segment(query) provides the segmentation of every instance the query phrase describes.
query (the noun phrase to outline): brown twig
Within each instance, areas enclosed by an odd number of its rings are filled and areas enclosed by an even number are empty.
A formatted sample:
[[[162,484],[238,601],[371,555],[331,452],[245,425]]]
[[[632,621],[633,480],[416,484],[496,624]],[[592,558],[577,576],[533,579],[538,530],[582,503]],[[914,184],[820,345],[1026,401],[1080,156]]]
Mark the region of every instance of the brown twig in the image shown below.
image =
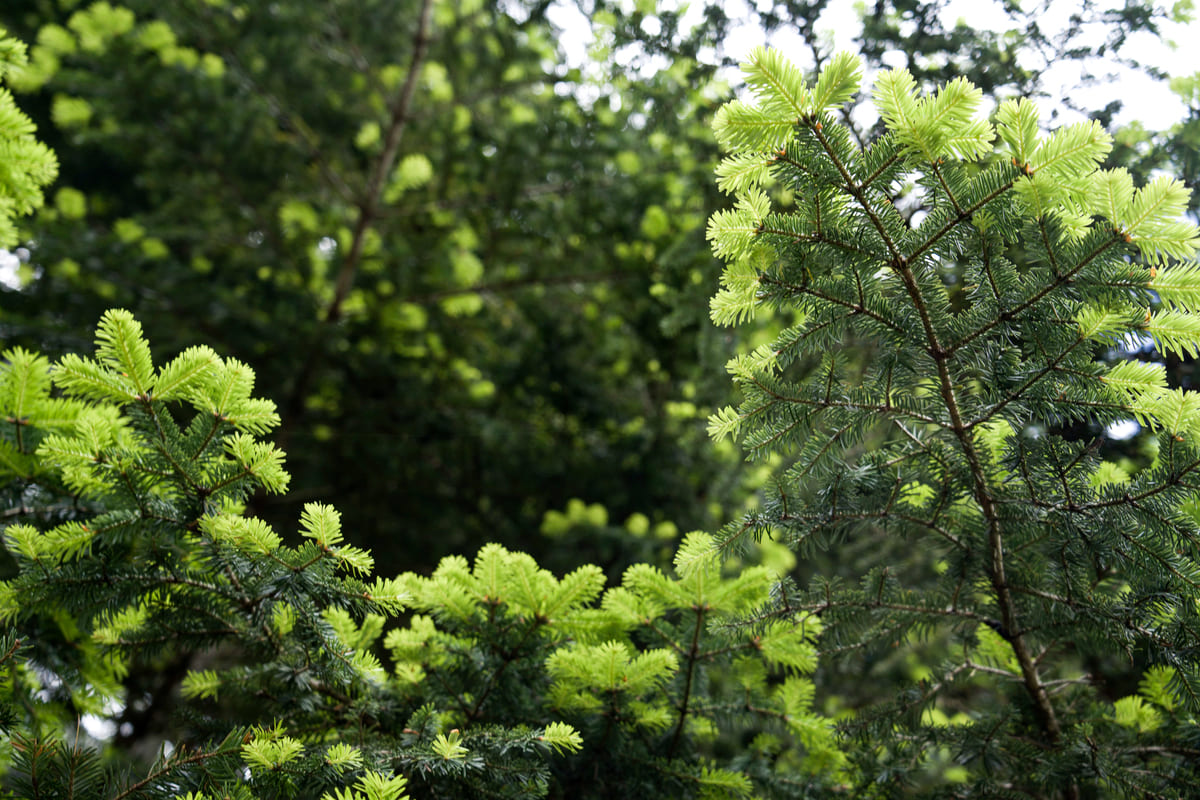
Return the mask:
[[[417,82],[429,44],[433,0],[423,0],[407,76],[390,109],[390,117],[382,151],[372,168],[364,195],[358,205],[358,214],[350,246],[337,275],[333,297],[322,313],[306,357],[290,393],[277,439],[281,448],[285,447],[289,437],[303,411],[305,399],[317,368],[325,353],[326,329],[340,319],[344,303],[350,292],[363,256],[367,235],[380,214],[385,185],[398,156],[404,133],[411,116],[411,108]]]

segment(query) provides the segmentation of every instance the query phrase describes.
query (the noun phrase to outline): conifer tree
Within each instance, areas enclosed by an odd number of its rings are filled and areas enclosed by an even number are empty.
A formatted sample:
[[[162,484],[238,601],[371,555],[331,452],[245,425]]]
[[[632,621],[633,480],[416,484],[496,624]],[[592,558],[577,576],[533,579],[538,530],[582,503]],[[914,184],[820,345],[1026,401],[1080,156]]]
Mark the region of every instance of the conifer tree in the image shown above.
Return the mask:
[[[819,575],[779,584],[772,604],[747,619],[754,624],[806,612],[820,616],[826,669],[867,678],[898,649],[918,662],[910,685],[891,700],[856,709],[842,721],[860,796],[1027,797],[1178,797],[1193,791],[1200,763],[1200,578],[1195,492],[1200,488],[1200,394],[1167,386],[1163,365],[1132,359],[1102,360],[1125,342],[1150,337],[1159,353],[1193,356],[1200,350],[1198,228],[1182,220],[1189,192],[1167,176],[1136,188],[1125,169],[1099,169],[1112,141],[1096,121],[1043,133],[1033,102],[1006,99],[989,121],[979,114],[981,92],[961,78],[923,95],[906,69],[877,74],[872,94],[886,132],[860,146],[835,113],[859,91],[860,69],[850,54],[831,59],[813,85],[777,51],[759,49],[744,67],[750,98],[729,103],[716,116],[715,133],[729,154],[718,169],[719,185],[738,202],[710,218],[709,239],[727,265],[711,313],[717,324],[737,324],[763,308],[784,309],[795,319],[775,341],[729,363],[744,401],[713,416],[712,434],[739,437],[751,458],[783,457],[775,489],[760,509],[722,531],[718,543],[728,553],[769,535],[804,553],[878,541],[876,562],[854,581]],[[1067,441],[1051,432],[1061,423],[1084,420],[1101,427],[1131,417],[1156,433],[1153,463],[1132,473],[1097,456],[1098,441]],[[1145,673],[1132,693],[1106,682],[1104,663],[1131,660]],[[908,215],[903,203],[915,193],[923,212]]]
[[[772,578],[765,567],[723,571],[707,536],[691,535],[676,558],[677,578],[640,563],[605,593],[602,569],[588,564],[559,580],[527,555],[489,544],[474,561],[451,557],[430,577],[372,578],[372,555],[347,541],[338,510],[316,502],[304,505],[297,544],[289,545],[268,523],[245,514],[245,501],[255,492],[282,494],[290,484],[281,450],[262,438],[281,422],[273,402],[253,396],[255,374],[249,366],[196,345],[157,367],[139,324],[127,310],[109,310],[98,323],[94,357],[70,353],[55,362],[18,347],[0,352],[0,493],[4,498],[0,611],[0,786],[23,798],[337,798],[469,797],[610,796],[613,792],[688,797],[817,794],[845,779],[845,766],[828,722],[810,708],[818,621],[804,617],[773,623],[749,635],[720,624],[767,601]],[[3,213],[35,206],[55,161],[10,106],[4,189],[15,201]],[[382,639],[391,663],[382,665],[378,647],[387,621],[408,610],[421,611]]]
[[[737,616],[768,602],[774,575],[762,566],[724,573],[709,536],[693,533],[680,548],[674,578],[647,564],[635,565],[608,591],[602,569],[588,564],[559,579],[526,555],[488,544],[474,559],[448,557],[431,577],[372,578],[373,558],[347,540],[338,511],[320,503],[305,504],[296,546],[243,508],[252,491],[285,492],[289,479],[281,450],[260,438],[280,423],[273,402],[253,396],[252,369],[198,345],[156,368],[140,326],[127,310],[111,310],[99,322],[94,357],[69,354],[56,362],[14,347],[0,357],[0,482],[8,499],[2,543],[14,574],[0,584],[0,666],[7,679],[0,688],[0,779],[21,798],[324,798],[479,797],[740,796],[815,796],[847,779],[831,723],[811,709],[819,621],[808,614],[770,622],[747,634],[727,624]],[[175,698],[173,713],[152,718],[151,693]],[[149,738],[160,748],[150,755],[125,745]],[[402,612],[418,612],[386,634],[383,629]],[[83,719],[110,732],[80,733]]]
[[[1110,142],[1096,123],[1043,134],[1032,103],[1006,101],[989,123],[976,115],[981,93],[960,79],[925,97],[903,70],[880,75],[874,97],[888,132],[862,146],[833,115],[859,88],[854,58],[833,58],[813,85],[774,51],[756,51],[746,71],[756,101],[726,105],[716,124],[729,156],[718,181],[739,203],[712,218],[709,237],[728,266],[711,315],[725,325],[773,307],[793,321],[774,342],[729,364],[745,402],[713,416],[712,433],[740,437],[753,456],[783,459],[776,490],[757,512],[713,538],[689,535],[668,573],[639,563],[606,591],[600,568],[588,565],[557,578],[526,555],[489,544],[473,558],[448,557],[431,576],[373,577],[373,563],[330,505],[305,504],[295,538],[244,512],[250,493],[287,491],[283,453],[263,438],[279,424],[274,404],[254,396],[254,371],[199,345],[157,367],[133,315],[113,309],[100,320],[94,357],[71,353],[55,362],[14,347],[0,355],[0,465],[6,569],[0,588],[0,747],[4,788],[23,798],[401,797],[680,796],[1176,797],[1191,791],[1200,758],[1195,472],[1200,465],[1200,399],[1167,385],[1162,365],[1109,358],[1130,337],[1148,337],[1166,354],[1200,351],[1198,230],[1180,220],[1188,192],[1166,177],[1138,189],[1124,171],[1096,169]],[[880,559],[854,583],[826,576],[776,582],[765,568],[722,569],[713,547],[735,552],[770,534],[803,553],[868,540]],[[913,685],[893,701],[843,713],[840,741],[812,706],[818,635],[825,672],[861,675],[898,654],[912,663]],[[1157,432],[1154,462],[1142,468],[1102,462],[1095,442],[1064,441],[1052,432],[1065,421],[1104,425],[1129,416]],[[33,206],[54,162],[21,125],[8,125],[19,143],[4,156],[11,191]],[[148,727],[163,747],[149,760],[122,746],[125,728]],[[1114,659],[1136,663],[1141,681],[1130,692],[1110,681]],[[151,687],[177,702],[171,716],[141,706]],[[852,689],[821,700],[858,705]],[[904,208],[915,187],[922,212]]]

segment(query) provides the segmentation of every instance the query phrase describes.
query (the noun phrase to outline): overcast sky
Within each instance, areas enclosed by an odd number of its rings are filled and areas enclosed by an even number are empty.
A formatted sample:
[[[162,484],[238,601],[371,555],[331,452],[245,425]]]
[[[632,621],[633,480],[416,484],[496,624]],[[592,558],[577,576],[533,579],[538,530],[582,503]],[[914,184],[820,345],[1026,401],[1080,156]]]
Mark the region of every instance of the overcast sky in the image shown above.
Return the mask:
[[[1079,89],[1080,65],[1073,61],[1047,65],[1038,63],[1036,55],[1029,53],[1023,66],[1043,72],[1045,89],[1053,95],[1070,88],[1078,105],[1088,108],[1104,108],[1116,94],[1126,103],[1114,121],[1120,125],[1139,120],[1150,130],[1162,130],[1181,120],[1187,112],[1184,103],[1164,82],[1152,80],[1143,73],[1111,67],[1122,74],[1118,83]],[[1149,33],[1131,36],[1122,53],[1175,76],[1189,75],[1200,71],[1200,21],[1184,26],[1172,24],[1164,25],[1164,40],[1183,46],[1170,47]],[[756,45],[767,43],[785,50],[799,65],[810,66],[808,47],[795,32],[779,31],[768,40],[763,31],[751,24],[735,29],[723,45],[730,56],[740,60]],[[836,50],[853,49],[862,28],[856,8],[862,0],[832,0],[820,20],[817,30],[831,40]],[[951,0],[941,19],[944,25],[951,28],[961,18],[977,29],[1004,30],[1010,21],[997,0]],[[551,19],[563,29],[562,46],[573,66],[584,66],[592,35],[586,20],[574,3],[564,2],[552,11]],[[1060,31],[1080,4],[1075,0],[1054,0],[1038,20],[1044,31]],[[702,6],[700,0],[658,0],[657,7],[664,10],[689,9],[682,21],[698,20]],[[723,6],[730,18],[744,17],[755,0],[728,0]],[[1077,121],[1078,116],[1061,108],[1057,125]],[[1099,23],[1092,31],[1096,45],[1101,44],[1108,29]],[[1096,72],[1110,72],[1110,67],[1098,58],[1091,67]],[[903,65],[903,55],[896,52],[893,66]],[[1049,117],[1050,109],[1044,100],[1044,119]],[[655,20],[649,19],[646,25],[652,34]],[[632,8],[635,0],[624,0]]]

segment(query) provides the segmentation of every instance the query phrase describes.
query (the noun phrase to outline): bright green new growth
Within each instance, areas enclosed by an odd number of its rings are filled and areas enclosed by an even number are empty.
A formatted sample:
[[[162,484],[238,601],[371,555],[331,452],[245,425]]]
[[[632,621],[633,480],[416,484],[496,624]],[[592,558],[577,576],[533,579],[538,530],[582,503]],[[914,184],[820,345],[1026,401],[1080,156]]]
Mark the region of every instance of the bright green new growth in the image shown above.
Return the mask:
[[[453,724],[464,728],[477,721],[504,718],[505,697],[518,692],[518,706],[544,705],[582,730],[582,772],[562,785],[603,794],[623,785],[616,773],[632,776],[665,767],[693,791],[731,791],[739,795],[790,780],[816,788],[843,778],[844,761],[835,747],[830,722],[813,713],[810,674],[817,666],[811,639],[820,630],[816,619],[767,625],[754,636],[730,635],[720,627],[768,602],[772,576],[763,567],[750,567],[731,577],[723,576],[709,537],[693,533],[685,546],[709,556],[676,579],[645,563],[626,571],[621,585],[605,590],[601,570],[589,564],[558,580],[526,555],[488,544],[477,554],[473,566],[460,557],[446,558],[431,577],[403,576],[411,607],[424,612],[384,637],[401,689],[415,701],[431,699],[431,690]],[[772,752],[751,760],[753,778],[713,764],[696,764],[695,743],[725,738],[735,730],[757,730],[772,741]],[[597,772],[610,776],[600,785],[584,789],[575,782]]]
[[[812,87],[777,52],[759,49],[744,68],[757,103],[732,102],[717,115],[714,131],[730,154],[717,170],[719,186],[737,199],[734,209],[713,214],[707,231],[715,253],[728,263],[711,314],[717,324],[737,324],[762,307],[786,309],[789,323],[775,341],[728,365],[745,401],[710,418],[713,436],[740,436],[752,458],[785,455],[777,495],[718,538],[727,551],[770,533],[803,553],[873,541],[875,567],[861,576],[817,576],[805,590],[785,580],[776,591],[777,617],[817,611],[824,626],[823,649],[865,670],[901,643],[941,653],[894,705],[862,711],[846,722],[861,789],[879,797],[917,780],[949,796],[1079,796],[1086,785],[1106,796],[1175,796],[1197,779],[1200,697],[1200,527],[1184,507],[1200,488],[1200,394],[1167,386],[1163,365],[1123,358],[1117,347],[1148,337],[1160,353],[1183,356],[1200,353],[1198,229],[1183,219],[1189,191],[1167,177],[1136,189],[1127,171],[1100,169],[1112,139],[1093,121],[1042,134],[1036,106],[1026,100],[1003,102],[990,122],[979,115],[980,92],[962,79],[924,95],[904,69],[878,75],[873,96],[887,133],[862,147],[833,114],[859,84],[858,64],[848,56],[832,60]],[[1131,473],[1100,458],[1105,426],[1131,417],[1158,434],[1154,463]],[[1111,705],[1097,688],[1116,653],[1151,665],[1142,695]]]
[[[20,240],[13,222],[15,217],[29,214],[43,204],[42,188],[52,182],[57,175],[58,165],[54,153],[34,137],[34,124],[16,105],[10,91],[0,87],[0,248],[12,247]],[[27,62],[25,45],[9,36],[0,28],[0,82],[8,80],[12,74],[21,70]]]
[[[431,576],[374,577],[371,554],[350,544],[338,510],[318,502],[304,505],[296,535],[285,537],[243,509],[253,492],[285,492],[288,482],[281,451],[258,437],[279,423],[273,402],[252,397],[254,374],[247,366],[198,346],[157,367],[139,324],[126,310],[111,310],[99,321],[94,357],[69,354],[53,364],[17,348],[0,355],[0,483],[10,502],[2,540],[16,574],[0,584],[0,666],[10,678],[0,690],[0,725],[13,752],[0,775],[24,798],[56,797],[69,784],[73,797],[304,797],[335,798],[609,796],[649,789],[657,796],[708,797],[823,791],[847,778],[831,722],[813,711],[816,618],[764,621],[745,634],[729,623],[769,605],[773,576],[762,566],[726,575],[707,535],[689,535],[676,560],[677,578],[645,563],[633,566],[607,591],[601,568],[586,564],[560,579],[529,557],[490,543],[474,559],[448,557]],[[71,741],[82,714],[115,719],[131,702],[125,678],[145,670],[174,672],[185,706],[167,734],[174,748],[150,764],[112,762],[134,770],[108,783],[101,751]]]

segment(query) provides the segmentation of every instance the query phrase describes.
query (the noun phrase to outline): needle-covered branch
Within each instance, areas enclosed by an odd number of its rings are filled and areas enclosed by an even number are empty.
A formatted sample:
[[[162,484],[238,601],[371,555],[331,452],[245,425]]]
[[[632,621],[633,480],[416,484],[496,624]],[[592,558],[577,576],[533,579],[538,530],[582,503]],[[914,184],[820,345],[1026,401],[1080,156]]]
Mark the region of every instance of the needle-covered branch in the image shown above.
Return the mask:
[[[1125,747],[1130,727],[1194,741],[1200,731],[1189,719],[1199,678],[1200,526],[1187,479],[1200,455],[1200,394],[1167,387],[1161,365],[1123,359],[1113,348],[1148,337],[1163,356],[1200,353],[1200,328],[1193,296],[1200,231],[1181,218],[1189,197],[1179,182],[1163,178],[1137,189],[1126,171],[1100,169],[1112,139],[1095,121],[1043,133],[1034,104],[1007,100],[989,120],[978,113],[983,94],[961,78],[925,94],[905,69],[878,75],[873,97],[886,131],[876,142],[857,144],[781,54],[761,49],[752,53],[745,72],[758,104],[736,101],[715,119],[717,138],[731,153],[719,172],[719,186],[735,195],[736,209],[715,214],[708,229],[715,253],[729,263],[711,311],[717,324],[739,323],[766,307],[790,312],[776,341],[736,360],[731,370],[745,401],[712,417],[710,433],[738,436],[753,458],[783,460],[777,495],[717,537],[722,550],[735,553],[752,538],[773,537],[805,553],[854,549],[868,564],[858,581],[816,575],[805,596],[781,591],[775,613],[760,610],[750,619],[782,618],[801,609],[823,620],[822,651],[865,670],[891,646],[940,652],[957,663],[954,693],[916,686],[897,706],[860,710],[845,721],[862,791],[920,782],[951,797],[1010,792],[1069,798],[1131,786],[1158,794],[1183,791],[1197,776],[1195,765],[1162,750],[1142,760]],[[1117,709],[1086,671],[1117,653],[1164,666],[1170,677],[1154,702],[1190,711],[1163,716],[1161,727]],[[1158,439],[1154,463],[1127,471],[1101,458],[1104,429],[1120,419],[1136,419]],[[857,66],[844,58],[818,79],[858,87]],[[907,219],[894,210],[916,186],[921,212]],[[1068,422],[1087,433],[1058,434]]]

